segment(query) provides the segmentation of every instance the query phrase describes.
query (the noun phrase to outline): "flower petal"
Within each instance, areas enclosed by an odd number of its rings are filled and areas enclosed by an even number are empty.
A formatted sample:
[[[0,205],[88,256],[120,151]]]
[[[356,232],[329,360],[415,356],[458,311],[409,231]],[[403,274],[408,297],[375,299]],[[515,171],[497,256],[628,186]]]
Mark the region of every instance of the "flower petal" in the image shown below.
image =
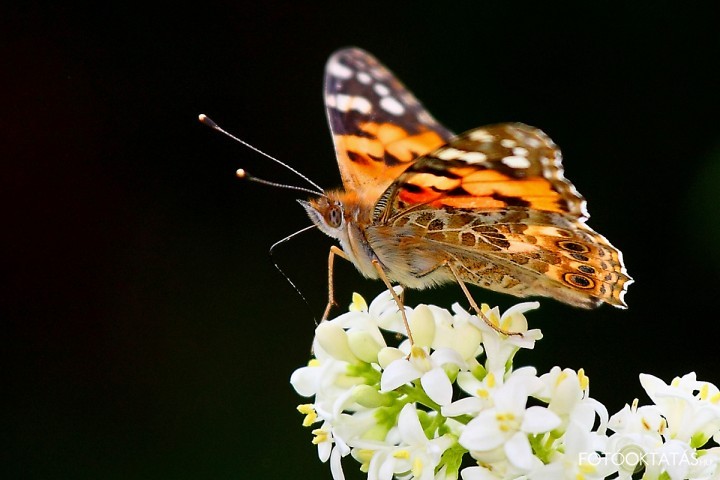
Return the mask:
[[[495,449],[502,444],[505,439],[505,435],[499,430],[496,418],[497,413],[494,409],[483,411],[475,418],[468,423],[460,436],[458,441],[460,445],[469,450],[486,451]]]
[[[435,321],[431,310],[425,305],[421,304],[414,308],[412,315],[409,319],[409,324],[415,344],[422,347],[429,347],[433,344],[433,340],[435,336]]]
[[[451,403],[453,390],[452,385],[444,370],[440,367],[436,367],[422,376],[421,379],[421,385],[430,398],[435,402],[442,406]]]
[[[352,330],[347,333],[349,347],[352,353],[362,361],[366,363],[376,363],[379,351],[386,346],[383,340],[383,344],[378,343],[377,338],[367,331],[357,330]]]
[[[659,378],[649,374],[640,374],[639,376],[641,385],[644,389],[653,402],[657,404],[658,400],[656,393],[663,390],[667,389],[668,385]]]
[[[510,463],[519,468],[525,471],[529,471],[533,466],[533,459],[532,450],[527,436],[522,432],[518,432],[505,442],[504,450]]]
[[[330,459],[330,467],[333,480],[345,480],[344,473],[342,468],[340,452],[338,448],[334,448],[331,454]]]
[[[465,362],[460,354],[456,350],[449,348],[443,347],[436,350],[431,354],[433,364],[441,366],[447,364],[452,364],[456,365],[461,368],[465,366]]]
[[[353,354],[349,347],[347,333],[338,325],[330,320],[319,324],[316,330],[316,339],[323,349],[336,359],[346,361],[353,363],[358,361],[357,357]]]
[[[523,314],[528,311],[540,308],[540,303],[536,301],[530,302],[523,302],[515,305],[509,308],[505,312],[502,316],[503,319],[511,315],[518,314]]]
[[[409,445],[422,445],[428,443],[428,440],[423,431],[422,426],[419,420],[416,408],[414,404],[410,403],[405,405],[398,416],[398,428],[403,443]]]
[[[449,404],[443,405],[441,410],[441,414],[446,417],[452,417],[467,414],[473,414],[479,412],[484,407],[484,402],[480,399],[476,397],[465,397]]]
[[[314,395],[317,393],[318,381],[318,374],[320,366],[302,367],[294,371],[291,376],[290,381],[291,384],[298,394],[305,397],[309,397]]]
[[[378,362],[381,368],[386,369],[389,365],[395,361],[402,359],[406,356],[402,351],[397,348],[393,347],[386,347],[382,348],[378,354]]]
[[[528,433],[544,433],[552,430],[561,424],[561,420],[559,416],[545,407],[533,406],[527,409],[522,421],[521,430]]]
[[[468,467],[462,470],[460,473],[462,480],[496,480],[500,478],[491,473],[491,471],[486,468],[478,466],[473,467]]]
[[[381,392],[386,392],[391,391],[399,387],[420,377],[422,373],[417,369],[408,361],[404,359],[400,359],[391,363],[384,371],[381,378]]]

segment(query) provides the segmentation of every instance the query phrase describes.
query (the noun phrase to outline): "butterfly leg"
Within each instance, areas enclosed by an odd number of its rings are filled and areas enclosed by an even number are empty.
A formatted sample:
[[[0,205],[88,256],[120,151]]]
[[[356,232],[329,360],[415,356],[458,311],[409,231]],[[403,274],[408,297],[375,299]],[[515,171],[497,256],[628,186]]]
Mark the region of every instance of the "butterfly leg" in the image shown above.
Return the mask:
[[[336,246],[331,246],[328,259],[328,302],[321,320],[323,321],[327,320],[332,307],[337,305],[334,296],[334,282],[333,278],[334,266],[334,260],[336,255],[348,261],[350,261],[344,251]]]
[[[522,336],[521,332],[506,331],[491,321],[482,311],[478,306],[471,295],[466,285],[460,277],[456,268],[450,261],[446,261],[446,265],[450,270],[455,278],[456,281],[465,295],[469,302],[471,307],[482,320],[490,327],[497,332],[504,335],[513,335]]]
[[[384,283],[393,297],[400,311],[407,333],[411,345],[414,345],[414,339],[413,339],[408,320],[406,315],[403,301],[394,290],[392,285],[385,272],[377,259],[373,259],[372,263],[378,273],[380,278]]]

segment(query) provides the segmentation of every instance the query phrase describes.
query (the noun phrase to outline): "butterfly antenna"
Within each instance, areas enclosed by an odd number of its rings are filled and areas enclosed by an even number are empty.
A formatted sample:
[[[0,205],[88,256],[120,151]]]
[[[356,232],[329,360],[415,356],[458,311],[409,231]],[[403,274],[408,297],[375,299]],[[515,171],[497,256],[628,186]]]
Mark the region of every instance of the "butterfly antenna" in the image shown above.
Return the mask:
[[[301,291],[283,270],[279,266],[275,261],[273,257],[274,249],[278,246],[303,233],[312,229],[316,228],[316,225],[310,225],[276,242],[270,247],[269,252],[272,262],[275,267],[286,280],[293,288],[296,292],[302,299],[310,311],[312,312],[312,308],[306,298]]]
[[[200,114],[199,117],[200,122],[234,140],[252,150],[273,161],[289,170],[315,188],[317,190],[310,192],[316,195],[318,194],[323,195],[323,189],[309,178],[287,164],[244,141],[220,127],[220,126],[204,114]],[[261,181],[260,183],[272,184],[272,182]],[[273,186],[282,186],[276,184]]]
[[[243,179],[268,186],[292,190],[308,193],[312,195],[318,195],[325,196],[324,193],[319,193],[313,190],[307,188],[290,185],[282,184],[265,180],[254,176],[249,174],[245,169],[239,169],[235,172],[237,177]]]

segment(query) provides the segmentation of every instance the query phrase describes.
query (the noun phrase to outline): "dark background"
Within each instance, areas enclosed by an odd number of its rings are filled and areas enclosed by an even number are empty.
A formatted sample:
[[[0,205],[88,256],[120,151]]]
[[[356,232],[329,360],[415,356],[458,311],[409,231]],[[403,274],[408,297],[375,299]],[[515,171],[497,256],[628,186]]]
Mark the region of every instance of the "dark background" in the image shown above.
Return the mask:
[[[249,6],[239,2],[102,7],[18,6],[0,9],[2,208],[1,304],[2,392],[2,478],[39,479],[330,478],[328,465],[320,465],[295,405],[304,402],[287,383],[292,371],[307,362],[314,323],[324,307],[328,239],[315,230],[277,249],[276,259],[309,300],[309,309],[273,266],[266,253],[273,242],[309,224],[293,193],[244,183],[233,176],[239,166],[276,181],[301,183],[286,171],[196,122],[202,111],[244,139],[291,164],[322,185],[332,188],[340,184],[320,92],[324,63],[334,49],[353,44],[372,52],[402,79],[438,119],[457,132],[488,123],[517,120],[541,127],[563,148],[567,175],[588,199],[592,225],[623,250],[629,272],[637,282],[629,288],[627,312],[606,307],[587,313],[546,300],[529,321],[547,337],[516,362],[536,365],[542,373],[554,365],[585,369],[591,380],[591,394],[614,412],[636,397],[647,403],[636,376],[643,371],[669,380],[694,369],[701,378],[719,384],[717,295],[720,267],[717,187],[720,176],[717,63],[720,53],[716,18],[701,4],[690,10],[670,1],[549,5],[545,2],[477,2],[453,5],[384,2],[335,4],[271,3]],[[348,265],[339,265],[337,277],[343,305],[356,290],[370,299],[383,290],[381,283],[364,280]],[[430,293],[410,293],[407,303],[429,302],[447,306],[463,297],[458,288],[450,286]],[[507,308],[516,300],[474,289],[476,299]]]

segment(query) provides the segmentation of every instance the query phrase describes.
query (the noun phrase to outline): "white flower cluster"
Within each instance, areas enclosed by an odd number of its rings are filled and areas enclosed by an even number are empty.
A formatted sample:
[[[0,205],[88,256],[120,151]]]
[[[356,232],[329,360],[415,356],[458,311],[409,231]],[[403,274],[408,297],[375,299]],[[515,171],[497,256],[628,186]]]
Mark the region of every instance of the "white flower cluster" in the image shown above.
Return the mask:
[[[351,455],[371,480],[410,479],[571,479],[632,478],[642,472],[642,479],[720,479],[720,447],[709,448],[709,441],[720,442],[720,391],[710,383],[697,381],[691,373],[668,384],[648,374],[639,378],[654,405],[638,407],[637,400],[610,418],[605,407],[589,396],[589,381],[584,372],[556,367],[540,376],[534,367],[513,368],[513,356],[522,348],[531,349],[542,336],[540,330],[529,330],[524,313],[539,306],[537,302],[520,303],[501,315],[497,308],[482,307],[486,317],[506,331],[523,332],[522,336],[504,336],[455,304],[451,312],[429,304],[406,309],[415,344],[403,338],[405,331],[398,309],[389,292],[382,293],[369,305],[356,293],[349,312],[317,326],[314,348],[315,358],[292,374],[291,383],[298,393],[315,401],[297,407],[305,416],[303,424],[312,427],[321,462],[329,461],[334,480],[344,479],[341,458]],[[387,338],[398,340],[398,347],[388,346]]]

